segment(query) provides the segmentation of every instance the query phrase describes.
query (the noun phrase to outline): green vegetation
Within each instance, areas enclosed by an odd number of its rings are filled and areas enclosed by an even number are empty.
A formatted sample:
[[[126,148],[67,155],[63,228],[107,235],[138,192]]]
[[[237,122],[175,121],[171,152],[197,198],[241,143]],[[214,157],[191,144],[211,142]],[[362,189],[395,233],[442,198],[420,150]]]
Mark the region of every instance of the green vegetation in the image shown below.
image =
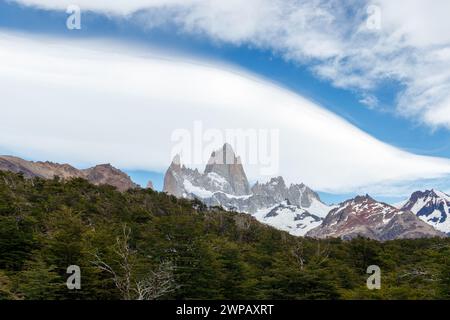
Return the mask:
[[[81,178],[68,181],[35,179],[30,181],[17,174],[0,172],[0,299],[429,299],[450,298],[450,239],[399,240],[383,243],[362,239],[346,242],[339,240],[321,241],[297,238],[259,223],[248,215],[226,212],[219,208],[208,209],[199,202],[183,200],[149,190],[131,190],[123,194],[108,186],[93,186]],[[366,268],[371,264],[380,265],[382,272],[382,289],[370,291],[366,286]],[[66,284],[68,265],[78,265],[81,269],[81,290],[68,290]]]

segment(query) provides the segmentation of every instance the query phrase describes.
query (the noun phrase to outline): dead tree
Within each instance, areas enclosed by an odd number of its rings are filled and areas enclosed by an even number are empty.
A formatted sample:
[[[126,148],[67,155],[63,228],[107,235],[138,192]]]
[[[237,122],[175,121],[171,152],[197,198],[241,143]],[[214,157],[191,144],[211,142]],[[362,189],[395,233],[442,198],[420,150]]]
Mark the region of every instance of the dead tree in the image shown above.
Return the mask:
[[[300,270],[303,270],[305,265],[306,260],[305,256],[304,249],[303,241],[299,240],[298,240],[295,245],[293,249],[291,251],[292,254],[298,264],[300,268]]]
[[[328,243],[324,246],[322,246],[321,241],[317,242],[316,248],[312,253],[311,251],[307,254],[303,240],[298,239],[296,242],[291,252],[292,255],[296,261],[299,266],[300,270],[304,270],[308,265],[320,266],[328,260],[330,252],[329,244]]]
[[[120,292],[122,299],[127,300],[152,300],[160,298],[172,292],[176,289],[173,272],[174,272],[174,267],[172,263],[168,261],[164,261],[160,263],[156,270],[150,270],[148,274],[140,277],[136,274],[136,250],[131,249],[129,242],[131,233],[130,228],[124,226],[122,236],[117,238],[113,251],[114,258],[112,263],[108,263],[99,255],[98,250],[94,255],[95,261],[91,262],[101,270],[111,274],[115,286]]]
[[[152,271],[143,279],[135,283],[134,291],[137,296],[136,300],[155,300],[164,296],[174,291],[176,287],[175,284],[173,274],[174,268],[171,262],[166,261],[161,263],[156,271]]]

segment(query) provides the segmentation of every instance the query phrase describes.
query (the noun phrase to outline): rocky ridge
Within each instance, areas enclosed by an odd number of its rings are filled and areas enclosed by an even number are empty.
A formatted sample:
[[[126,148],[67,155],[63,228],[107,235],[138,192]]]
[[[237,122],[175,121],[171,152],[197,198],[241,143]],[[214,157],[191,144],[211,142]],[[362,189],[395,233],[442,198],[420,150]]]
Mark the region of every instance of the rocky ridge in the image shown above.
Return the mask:
[[[114,186],[120,191],[125,191],[134,188],[138,188],[138,185],[134,183],[128,175],[109,164],[98,165],[94,167],[82,170],[80,170],[68,164],[61,164],[50,162],[38,162],[28,161],[17,157],[7,156],[0,156],[0,170],[5,171],[9,171],[17,173],[21,173],[27,178],[39,177],[45,179],[52,179],[57,176],[63,179],[82,178],[96,185],[100,185],[104,184]]]

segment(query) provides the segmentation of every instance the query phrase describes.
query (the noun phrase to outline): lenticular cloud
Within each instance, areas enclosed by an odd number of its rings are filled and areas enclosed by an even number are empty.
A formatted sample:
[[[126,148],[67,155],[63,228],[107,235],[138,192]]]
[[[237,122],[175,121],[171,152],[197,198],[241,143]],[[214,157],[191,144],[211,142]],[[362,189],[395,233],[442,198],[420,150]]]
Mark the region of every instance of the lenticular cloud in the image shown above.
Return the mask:
[[[419,156],[402,151],[377,140],[330,112],[300,96],[241,70],[209,61],[204,61],[151,49],[131,49],[129,45],[97,41],[79,41],[0,33],[0,46],[5,49],[0,52],[0,94],[2,98],[0,125],[0,147],[21,156],[42,160],[62,161],[80,165],[108,162],[125,169],[140,169],[164,171],[170,163],[173,145],[172,136],[174,131],[184,130],[193,133],[193,143],[198,143],[206,154],[220,146],[209,143],[205,136],[195,139],[194,124],[201,122],[204,130],[279,130],[279,148],[273,156],[279,160],[278,174],[283,176],[290,182],[304,182],[316,189],[339,192],[357,189],[362,186],[381,184],[394,184],[400,181],[441,177],[450,173],[450,160]],[[258,165],[246,163],[243,155],[244,164],[250,179],[262,179]],[[202,169],[205,164],[193,163]]]

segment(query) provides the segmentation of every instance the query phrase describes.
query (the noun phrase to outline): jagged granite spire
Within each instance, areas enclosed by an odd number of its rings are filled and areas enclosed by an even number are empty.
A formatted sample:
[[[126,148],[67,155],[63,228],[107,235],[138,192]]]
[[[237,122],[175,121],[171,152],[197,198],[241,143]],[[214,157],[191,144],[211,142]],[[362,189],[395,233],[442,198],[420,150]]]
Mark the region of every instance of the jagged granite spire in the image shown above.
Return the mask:
[[[232,194],[237,196],[248,195],[250,192],[250,186],[243,168],[240,157],[236,156],[232,147],[230,144],[226,143],[222,148],[216,151],[212,152],[211,156],[205,169],[205,174],[214,173],[224,178],[229,184],[232,190]]]
[[[173,159],[171,164],[167,170],[164,178],[164,182],[163,191],[171,195],[178,197],[183,197],[183,186],[179,184],[182,183],[182,171],[180,155],[177,154]]]

